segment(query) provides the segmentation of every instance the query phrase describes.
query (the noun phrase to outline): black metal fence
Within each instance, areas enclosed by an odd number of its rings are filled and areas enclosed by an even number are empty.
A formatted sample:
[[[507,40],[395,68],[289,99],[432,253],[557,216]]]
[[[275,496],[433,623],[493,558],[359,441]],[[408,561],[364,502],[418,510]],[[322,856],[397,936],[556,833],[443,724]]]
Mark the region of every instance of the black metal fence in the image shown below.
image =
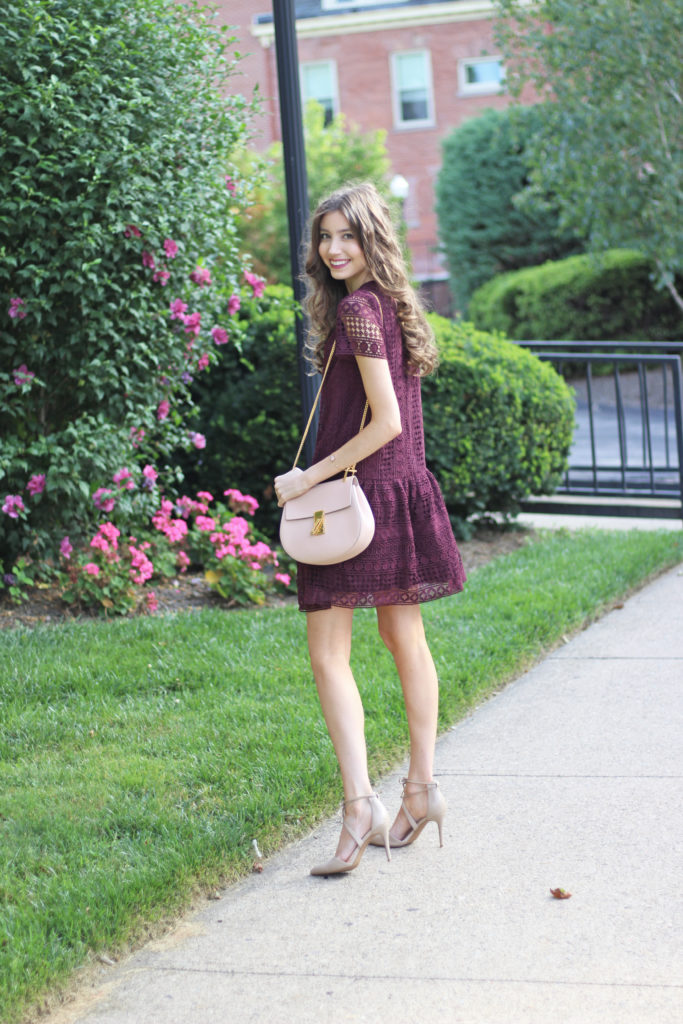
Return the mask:
[[[537,498],[522,503],[526,511],[552,511],[567,514],[595,514],[683,519],[683,391],[681,365],[683,343],[674,343],[533,341],[518,343],[534,351],[539,358],[551,361],[575,390],[577,403],[575,432],[567,470],[556,494],[573,497],[571,501]]]

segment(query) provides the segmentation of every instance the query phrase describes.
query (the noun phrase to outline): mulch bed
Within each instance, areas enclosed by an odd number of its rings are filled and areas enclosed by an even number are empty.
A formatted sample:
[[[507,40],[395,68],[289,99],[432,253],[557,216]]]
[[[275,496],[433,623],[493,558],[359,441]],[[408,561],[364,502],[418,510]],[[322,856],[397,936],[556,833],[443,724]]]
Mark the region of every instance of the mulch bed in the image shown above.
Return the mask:
[[[88,610],[78,609],[64,603],[55,588],[40,589],[32,588],[27,595],[27,600],[20,605],[13,604],[7,596],[0,596],[0,630],[21,627],[32,627],[42,623],[53,624],[76,619],[99,619],[99,615]],[[158,600],[157,615],[198,610],[208,607],[230,609],[228,603],[215,594],[201,576],[177,577],[171,581],[155,582],[153,588]],[[465,566],[468,572],[501,555],[509,553],[524,545],[533,531],[518,529],[500,529],[484,527],[479,529],[471,540],[458,542]],[[269,599],[268,606],[273,607],[296,602],[294,595],[283,598]]]

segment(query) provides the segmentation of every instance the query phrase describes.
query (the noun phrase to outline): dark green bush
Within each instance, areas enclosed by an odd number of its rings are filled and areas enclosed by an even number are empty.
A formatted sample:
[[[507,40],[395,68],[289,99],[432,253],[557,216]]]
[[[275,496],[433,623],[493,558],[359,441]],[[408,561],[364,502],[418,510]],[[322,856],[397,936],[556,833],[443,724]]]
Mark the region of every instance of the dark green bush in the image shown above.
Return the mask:
[[[243,98],[226,92],[236,62],[210,11],[191,0],[24,0],[3,6],[0,57],[0,445],[0,505],[9,496],[26,507],[18,514],[0,513],[0,559],[8,570],[17,555],[30,550],[38,560],[52,554],[64,532],[75,538],[99,515],[91,497],[98,487],[112,484],[112,474],[141,460],[154,463],[183,438],[188,376],[215,347],[210,328],[227,324],[228,313],[220,295],[239,290],[242,268],[237,246],[235,186],[225,180],[232,151],[245,140],[248,109]],[[170,316],[169,303],[179,297],[204,320],[197,338]],[[212,288],[190,279],[199,261],[214,276]],[[134,449],[130,433],[145,438],[144,444]],[[28,485],[38,479],[43,491],[34,495]]]
[[[291,467],[301,435],[301,408],[297,364],[292,288],[277,285],[267,287],[263,296],[244,300],[237,316],[243,335],[241,353],[226,346],[221,350],[220,359],[209,375],[198,378],[193,386],[193,398],[199,409],[197,428],[207,437],[204,451],[177,456],[189,486],[203,487],[219,498],[227,487],[235,487],[257,498],[260,507],[255,517],[257,524],[272,531],[279,520],[279,513],[272,489],[273,476]]]
[[[582,255],[501,275],[481,286],[472,297],[469,308],[472,321],[481,329],[503,331],[508,337],[520,340],[680,340],[683,335],[683,320],[668,292],[655,290],[652,279],[653,265],[647,258],[632,250],[609,250],[600,258]]]
[[[543,113],[539,106],[484,111],[456,128],[443,142],[443,161],[436,184],[436,207],[439,237],[448,264],[451,290],[457,307],[464,314],[473,290],[495,275],[582,251],[582,245],[573,235],[559,228],[557,210],[553,202],[516,204],[515,197],[529,185],[525,151],[529,139],[538,131]]]
[[[471,324],[455,323],[430,314],[442,358],[438,373],[422,382],[427,458],[441,484],[456,527],[462,531],[464,519],[488,511],[514,512],[520,500],[530,494],[552,492],[564,468],[573,428],[573,400],[568,388],[550,365],[503,339],[476,330]],[[268,287],[263,297],[244,302],[240,311],[246,336],[242,355],[224,349],[220,363],[195,389],[195,399],[201,409],[198,427],[207,437],[207,447],[192,463],[186,455],[183,467],[189,483],[204,487],[219,497],[227,486],[250,492],[261,504],[256,523],[273,531],[280,516],[271,491],[272,477],[290,466],[302,434],[291,291],[283,286]]]
[[[429,318],[435,330],[441,361],[437,373],[423,382],[423,401],[427,462],[439,481],[456,529],[469,517],[488,512],[516,513],[520,501],[531,494],[553,493],[565,468],[574,425],[574,403],[572,392],[551,366],[500,336],[482,333],[469,323],[454,322],[433,315]]]

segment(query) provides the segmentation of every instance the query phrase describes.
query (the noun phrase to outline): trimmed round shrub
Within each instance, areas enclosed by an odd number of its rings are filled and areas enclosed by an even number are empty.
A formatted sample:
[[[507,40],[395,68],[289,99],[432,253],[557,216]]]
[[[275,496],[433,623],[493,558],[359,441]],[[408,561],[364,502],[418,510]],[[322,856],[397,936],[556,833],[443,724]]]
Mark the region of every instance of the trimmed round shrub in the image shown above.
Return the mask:
[[[657,341],[680,340],[683,335],[683,318],[667,292],[655,290],[653,283],[654,266],[648,258],[634,251],[614,249],[600,257],[581,255],[500,275],[480,287],[471,298],[469,309],[470,318],[480,329],[503,331],[508,337],[520,340],[644,340]]]
[[[464,313],[474,290],[495,275],[583,251],[583,245],[570,233],[560,229],[557,208],[551,197],[533,205],[530,200],[519,206],[514,198],[530,186],[525,151],[529,141],[540,129],[544,114],[543,109],[537,105],[529,107],[510,107],[503,110],[488,109],[454,129],[443,141],[443,161],[436,184],[436,208],[440,241],[448,264],[451,289],[457,308]]]
[[[427,461],[441,486],[456,532],[462,533],[467,518],[496,511],[515,515],[522,500],[532,494],[553,493],[566,467],[574,423],[574,395],[552,366],[500,336],[479,331],[471,323],[453,322],[431,314],[440,353],[440,364],[437,373],[423,381],[423,404]]]
[[[457,533],[466,532],[465,519],[487,512],[515,513],[520,500],[531,494],[552,493],[564,470],[572,435],[574,406],[571,392],[551,366],[499,336],[489,335],[466,323],[458,323],[430,314],[441,356],[439,371],[422,382],[427,461],[439,480]],[[262,505],[254,517],[259,526],[275,531],[280,514],[272,493],[273,476],[290,467],[302,433],[291,289],[281,286],[268,287],[263,296],[243,303],[239,313],[246,334],[241,354],[224,349],[220,364],[195,387],[194,397],[201,410],[198,428],[207,436],[206,450],[181,459],[187,482],[220,495],[226,486],[237,486],[255,496]]]

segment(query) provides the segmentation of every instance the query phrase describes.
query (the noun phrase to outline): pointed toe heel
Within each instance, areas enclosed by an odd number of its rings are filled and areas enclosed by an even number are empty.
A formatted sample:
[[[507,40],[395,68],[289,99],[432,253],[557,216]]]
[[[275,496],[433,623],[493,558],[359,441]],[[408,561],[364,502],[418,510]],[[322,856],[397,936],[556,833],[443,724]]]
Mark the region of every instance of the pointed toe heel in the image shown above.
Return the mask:
[[[352,838],[356,847],[348,861],[336,856],[324,863],[311,868],[310,874],[316,876],[328,876],[346,873],[355,869],[358,865],[367,847],[370,843],[384,846],[386,852],[387,860],[391,861],[388,812],[375,793],[366,796],[356,797],[342,803],[342,826]],[[363,836],[359,836],[346,820],[346,809],[347,805],[359,800],[369,800],[371,810],[371,821],[370,828]]]

